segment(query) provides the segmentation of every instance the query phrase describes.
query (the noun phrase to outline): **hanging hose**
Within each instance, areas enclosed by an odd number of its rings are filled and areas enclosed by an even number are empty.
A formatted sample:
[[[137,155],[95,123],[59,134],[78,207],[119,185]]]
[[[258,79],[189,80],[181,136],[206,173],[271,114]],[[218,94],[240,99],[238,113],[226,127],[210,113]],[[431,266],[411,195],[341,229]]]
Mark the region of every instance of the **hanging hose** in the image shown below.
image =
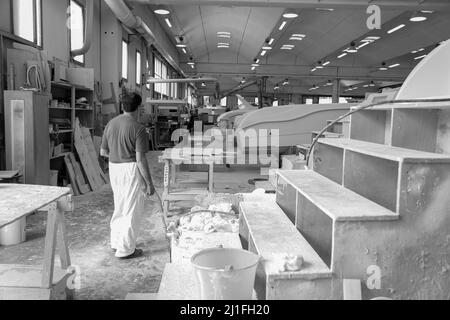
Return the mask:
[[[357,112],[370,108],[381,105],[398,104],[424,103],[450,102],[450,98],[443,99],[414,99],[396,100],[392,100],[380,102],[358,107],[343,115],[327,125],[313,140],[311,145],[306,156],[306,164],[305,169],[308,170],[308,166],[310,161],[310,157],[313,149],[315,145],[316,145],[318,141],[327,130],[337,123]],[[395,107],[392,108],[395,109]]]

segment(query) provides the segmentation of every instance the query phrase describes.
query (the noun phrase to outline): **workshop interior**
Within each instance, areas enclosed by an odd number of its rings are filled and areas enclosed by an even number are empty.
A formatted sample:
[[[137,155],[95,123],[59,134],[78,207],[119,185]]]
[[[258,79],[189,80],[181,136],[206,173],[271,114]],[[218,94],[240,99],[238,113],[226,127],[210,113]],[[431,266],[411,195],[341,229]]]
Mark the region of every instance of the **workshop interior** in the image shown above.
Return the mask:
[[[275,300],[449,300],[450,289],[450,1],[446,0],[53,0],[0,0],[0,300],[245,300],[253,302]],[[200,309],[184,310],[194,316]]]

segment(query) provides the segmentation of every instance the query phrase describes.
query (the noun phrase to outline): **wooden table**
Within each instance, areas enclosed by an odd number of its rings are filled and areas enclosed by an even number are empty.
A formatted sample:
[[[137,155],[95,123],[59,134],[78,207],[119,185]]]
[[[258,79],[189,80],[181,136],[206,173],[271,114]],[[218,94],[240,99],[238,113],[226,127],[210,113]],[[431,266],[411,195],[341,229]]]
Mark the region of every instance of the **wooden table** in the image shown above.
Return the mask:
[[[43,266],[7,265],[0,265],[0,300],[7,300],[11,299],[18,300],[42,300],[71,298],[73,294],[73,289],[68,287],[69,281],[73,276],[70,270],[71,265],[66,233],[64,213],[72,211],[73,207],[72,197],[68,188],[64,188],[30,185],[0,184],[0,229],[13,223],[37,211],[44,211],[48,212],[45,242]],[[56,267],[54,262],[57,245],[61,262],[61,267]]]
[[[223,155],[217,156],[212,155],[208,156],[202,155],[198,156],[194,155],[186,156],[180,155],[181,150],[170,149],[166,149],[158,160],[164,164],[164,190],[162,198],[164,213],[167,215],[169,211],[169,206],[171,201],[184,201],[195,200],[196,197],[200,195],[214,192],[214,165],[217,159],[223,159]],[[208,178],[206,182],[196,181],[184,182],[185,189],[180,190],[176,190],[177,182],[176,176],[177,172],[177,167],[182,164],[191,164],[189,163],[204,164],[208,165]]]

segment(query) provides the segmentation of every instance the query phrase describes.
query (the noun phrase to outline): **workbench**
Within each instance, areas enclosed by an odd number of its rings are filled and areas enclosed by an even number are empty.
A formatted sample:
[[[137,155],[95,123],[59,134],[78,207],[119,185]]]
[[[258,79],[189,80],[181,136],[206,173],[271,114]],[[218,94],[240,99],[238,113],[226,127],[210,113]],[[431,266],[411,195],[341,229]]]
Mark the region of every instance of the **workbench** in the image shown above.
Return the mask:
[[[217,161],[222,160],[223,156],[207,155],[196,155],[192,154],[183,156],[181,150],[171,149],[166,149],[160,157],[159,161],[164,164],[164,189],[162,197],[164,213],[167,215],[169,211],[170,202],[175,201],[188,201],[195,200],[197,196],[215,192],[214,191],[214,165]],[[182,164],[204,164],[208,166],[208,176],[207,181],[177,181],[177,175],[178,167]],[[184,188],[177,190],[178,184]]]
[[[70,189],[64,188],[32,185],[0,184],[0,228],[7,226],[38,211],[44,211],[48,213],[43,261],[43,266],[9,265],[0,265],[0,300],[44,300],[73,298],[73,289],[69,282],[73,277],[72,269],[68,247],[64,213],[73,211],[73,204]],[[56,245],[58,249],[61,265],[55,266],[55,255]]]

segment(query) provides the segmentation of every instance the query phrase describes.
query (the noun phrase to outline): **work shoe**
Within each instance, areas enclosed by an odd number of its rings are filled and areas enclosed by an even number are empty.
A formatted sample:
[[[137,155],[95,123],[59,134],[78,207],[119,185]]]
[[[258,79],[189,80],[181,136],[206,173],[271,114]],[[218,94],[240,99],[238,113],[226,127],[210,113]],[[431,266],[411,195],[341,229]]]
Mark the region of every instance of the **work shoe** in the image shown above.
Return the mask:
[[[139,249],[135,249],[134,253],[128,256],[119,258],[121,260],[126,260],[142,257],[143,255],[143,250]]]

